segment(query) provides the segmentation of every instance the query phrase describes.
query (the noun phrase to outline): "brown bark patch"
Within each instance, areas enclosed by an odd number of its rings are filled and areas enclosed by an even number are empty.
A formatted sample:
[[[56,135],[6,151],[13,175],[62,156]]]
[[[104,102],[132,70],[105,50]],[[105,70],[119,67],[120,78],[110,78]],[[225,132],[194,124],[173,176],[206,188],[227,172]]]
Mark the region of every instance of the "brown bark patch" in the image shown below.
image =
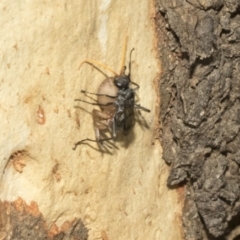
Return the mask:
[[[57,240],[67,239],[74,240],[84,240],[88,239],[88,231],[85,227],[80,219],[75,219],[72,221],[67,221],[59,228],[54,222],[49,229],[43,216],[39,210],[37,203],[33,201],[28,205],[23,199],[19,198],[12,202],[0,201],[0,239],[5,240]]]

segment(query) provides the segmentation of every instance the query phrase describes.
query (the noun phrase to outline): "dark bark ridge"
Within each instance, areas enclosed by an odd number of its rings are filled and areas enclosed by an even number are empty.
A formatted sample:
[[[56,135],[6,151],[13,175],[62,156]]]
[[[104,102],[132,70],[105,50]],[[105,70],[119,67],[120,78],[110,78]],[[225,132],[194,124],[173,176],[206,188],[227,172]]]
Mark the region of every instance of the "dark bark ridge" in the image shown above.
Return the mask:
[[[240,0],[167,0],[157,0],[158,14],[156,19],[159,33],[159,51],[162,61],[162,74],[160,82],[161,109],[160,117],[162,126],[161,131],[161,139],[163,147],[163,158],[171,167],[168,183],[168,187],[174,187],[187,182],[185,206],[183,212],[183,222],[187,239],[202,239],[204,230],[209,234],[209,238],[224,236],[230,231],[235,218],[240,215],[240,128]]]

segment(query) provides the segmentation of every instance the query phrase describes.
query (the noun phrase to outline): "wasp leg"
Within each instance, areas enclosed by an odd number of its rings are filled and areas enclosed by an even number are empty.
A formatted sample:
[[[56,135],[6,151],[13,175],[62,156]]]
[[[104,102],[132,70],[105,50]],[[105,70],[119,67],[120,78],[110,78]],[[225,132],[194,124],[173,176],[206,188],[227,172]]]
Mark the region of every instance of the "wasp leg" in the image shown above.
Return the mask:
[[[104,130],[108,128],[111,121],[111,119],[110,115],[104,112],[100,111],[96,109],[93,109],[92,114],[93,119],[94,123],[95,133],[97,141],[100,141],[101,139],[100,133],[99,130]]]
[[[112,132],[113,138],[116,138],[116,123],[115,118],[114,116],[112,127]]]
[[[113,139],[116,137],[116,133],[114,129],[115,129],[115,122],[113,117],[112,119],[112,116],[104,112],[94,109],[92,112],[92,114],[94,122],[95,135],[98,142],[101,143],[104,141],[108,141]],[[112,135],[110,138],[106,138],[102,139],[101,137],[102,137],[100,133],[101,133],[101,130],[105,130],[109,128],[111,125],[112,122]]]
[[[104,130],[108,128],[111,121],[111,116],[110,118],[109,114],[103,112],[95,109],[92,112],[93,119],[94,123],[95,134],[96,136],[96,140],[91,139],[87,138],[80,141],[76,143],[75,144],[73,148],[74,151],[77,147],[77,146],[82,144],[87,141],[95,142],[100,143],[114,139],[114,136],[109,138],[101,139],[100,130]]]
[[[116,102],[111,102],[104,104],[90,102],[83,100],[79,99],[75,99],[75,101],[79,101],[87,103],[92,105],[103,106],[108,106],[116,104],[114,103]]]
[[[88,92],[84,90],[81,90],[81,93],[90,94],[98,96],[103,96],[111,98],[117,98],[117,96],[112,96],[105,94],[101,94]]]
[[[137,104],[134,104],[134,108],[142,110],[148,112],[150,112],[150,110]]]
[[[77,146],[83,144],[85,143],[83,142],[89,141],[94,142],[101,143],[105,141],[108,141],[113,139],[113,137],[110,138],[102,139],[98,141],[99,140],[95,140],[87,138],[80,141],[76,143],[75,144],[73,148],[73,150],[76,150]]]
[[[86,63],[87,63],[94,66],[97,65],[105,69],[106,69],[111,72],[115,75],[118,75],[116,72],[106,65],[101,63],[102,62],[94,61],[96,60],[87,59],[83,61],[80,63],[79,70],[83,64]]]
[[[75,144],[73,148],[74,151],[76,149],[78,145],[80,145],[85,142],[88,141],[94,142],[98,142],[98,141],[87,138],[85,139],[84,139],[76,143]]]
[[[136,83],[131,81],[131,84],[135,85],[137,87],[132,90],[135,91],[139,89],[141,87]]]

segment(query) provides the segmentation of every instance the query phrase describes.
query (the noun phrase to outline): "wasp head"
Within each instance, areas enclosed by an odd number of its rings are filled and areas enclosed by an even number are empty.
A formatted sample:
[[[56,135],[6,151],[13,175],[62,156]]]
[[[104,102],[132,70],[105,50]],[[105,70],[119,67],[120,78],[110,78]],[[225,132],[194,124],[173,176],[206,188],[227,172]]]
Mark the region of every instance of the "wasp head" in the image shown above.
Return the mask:
[[[114,78],[114,83],[117,88],[122,89],[127,89],[129,87],[130,81],[130,77],[127,75],[120,75],[122,76],[118,76]]]

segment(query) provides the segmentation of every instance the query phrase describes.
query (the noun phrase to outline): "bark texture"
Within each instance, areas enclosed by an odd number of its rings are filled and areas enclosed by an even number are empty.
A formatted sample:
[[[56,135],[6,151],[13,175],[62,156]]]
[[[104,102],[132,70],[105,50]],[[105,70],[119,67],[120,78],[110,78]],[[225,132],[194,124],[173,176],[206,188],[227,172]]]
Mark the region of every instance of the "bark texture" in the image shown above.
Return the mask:
[[[43,216],[40,212],[36,203],[37,202],[32,202],[28,205],[20,198],[11,203],[7,202],[0,202],[0,209],[1,213],[0,224],[0,239],[17,240],[88,240],[88,229],[85,227],[80,219],[75,219],[71,222],[66,221],[59,229],[54,222],[50,228],[49,228]]]
[[[182,0],[158,0],[159,14],[157,18],[159,36],[163,36],[160,40],[159,50],[162,57],[162,74],[160,90],[162,99],[161,108],[163,155],[167,164],[171,164],[171,169],[168,179],[168,187],[174,187],[187,182],[187,188],[183,219],[185,229],[186,239],[203,239],[206,230],[207,238],[219,237],[223,240],[231,230],[239,224],[234,220],[239,217],[240,203],[240,177],[239,173],[240,159],[240,78],[240,70],[239,66],[240,60],[240,2],[236,0],[217,1],[191,0],[186,1]]]
[[[0,239],[6,240],[17,234],[20,239],[29,240],[46,238],[59,239],[80,239],[86,236],[80,235],[81,229],[87,230],[88,240],[127,240],[182,239],[182,230],[180,225],[183,196],[176,191],[170,191],[166,185],[168,168],[161,158],[162,151],[157,133],[158,125],[158,103],[159,93],[156,89],[160,73],[159,62],[157,58],[154,18],[155,12],[153,1],[139,0],[69,0],[47,1],[37,0],[33,1],[25,0],[14,1],[2,0],[0,4],[0,64],[0,117],[1,121],[0,144],[0,198],[2,202],[0,214],[1,223],[0,230],[3,234]],[[90,65],[84,64],[79,71],[79,65],[83,60],[92,59],[107,65],[116,72],[120,72],[124,41],[127,34],[127,42],[125,63],[128,68],[129,53],[133,47],[131,79],[141,86],[135,101],[145,107],[151,109],[151,113],[142,112],[140,119],[144,124],[137,123],[127,137],[121,135],[108,152],[103,153],[94,142],[80,146],[73,152],[74,143],[86,138],[95,139],[92,117],[92,110],[99,107],[81,102],[75,102],[74,99],[92,100],[81,94],[81,89],[96,93],[101,83],[106,77]],[[39,215],[33,216],[26,211],[20,212],[13,207],[19,196],[28,207],[34,201],[39,210]],[[110,77],[114,76],[104,68],[100,69]],[[69,221],[69,228],[64,228]]]

